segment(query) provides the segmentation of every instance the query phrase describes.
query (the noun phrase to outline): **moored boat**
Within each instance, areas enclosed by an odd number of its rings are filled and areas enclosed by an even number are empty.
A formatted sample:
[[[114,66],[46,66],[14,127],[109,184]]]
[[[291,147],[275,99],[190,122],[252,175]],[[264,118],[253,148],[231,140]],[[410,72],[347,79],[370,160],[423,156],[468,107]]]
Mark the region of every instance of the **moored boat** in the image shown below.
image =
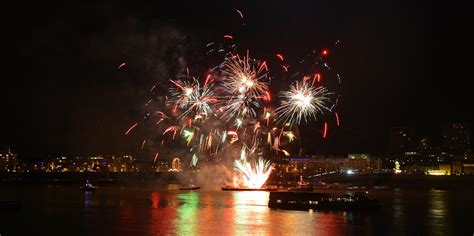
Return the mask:
[[[309,191],[309,192],[313,191],[313,187],[309,182],[305,182],[303,179],[303,176],[300,176],[300,180],[297,182],[297,186],[296,187],[292,187],[288,188],[288,191]]]
[[[288,188],[288,191],[309,191],[309,192],[313,191],[313,187],[311,186],[296,186],[298,187],[294,187]]]
[[[180,190],[197,190],[201,188],[200,186],[196,186],[193,185],[189,186],[183,186],[177,188]]]
[[[79,188],[83,191],[94,191],[98,189],[98,187],[97,186],[93,186],[88,180],[85,182],[87,183],[82,186]]]
[[[369,199],[365,194],[357,193],[353,195],[335,196],[327,193],[311,192],[303,192],[289,191],[287,192],[271,192],[270,194],[268,206],[273,209],[296,210],[307,210],[311,209],[318,210],[354,210],[373,209],[378,207],[379,205],[378,201],[373,199]]]
[[[98,187],[94,186],[82,186],[79,188],[83,191],[94,191],[98,189]]]

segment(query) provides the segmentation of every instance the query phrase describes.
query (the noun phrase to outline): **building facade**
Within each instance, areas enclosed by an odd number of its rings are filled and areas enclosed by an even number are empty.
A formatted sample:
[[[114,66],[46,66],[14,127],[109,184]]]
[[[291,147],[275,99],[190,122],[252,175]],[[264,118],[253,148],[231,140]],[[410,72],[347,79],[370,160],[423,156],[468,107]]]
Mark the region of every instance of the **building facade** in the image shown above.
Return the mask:
[[[395,154],[399,154],[407,152],[412,152],[416,150],[416,141],[415,132],[414,128],[410,127],[393,127],[390,129],[389,136],[389,145],[390,153]]]
[[[470,137],[471,139],[470,125],[463,123],[450,123],[442,126],[442,146],[443,150],[449,153],[460,154],[465,154],[471,152],[471,142]]]

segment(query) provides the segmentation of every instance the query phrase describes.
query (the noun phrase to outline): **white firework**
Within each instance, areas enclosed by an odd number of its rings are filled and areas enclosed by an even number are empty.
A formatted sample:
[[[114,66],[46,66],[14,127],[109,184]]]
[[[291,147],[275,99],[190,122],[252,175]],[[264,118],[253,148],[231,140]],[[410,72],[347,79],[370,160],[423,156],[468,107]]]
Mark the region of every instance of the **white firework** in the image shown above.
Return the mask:
[[[261,107],[261,101],[268,93],[268,79],[266,70],[266,63],[250,59],[248,55],[241,58],[238,54],[227,58],[223,65],[222,74],[224,75],[222,79],[222,87],[225,93],[222,106],[223,117],[229,120],[235,117],[255,117],[257,113],[256,110]]]
[[[324,114],[324,111],[330,111],[329,107],[331,103],[330,97],[333,93],[329,92],[327,88],[322,86],[314,87],[309,81],[304,80],[302,81],[297,81],[291,85],[289,91],[280,92],[280,95],[283,99],[281,106],[276,109],[277,118],[277,122],[293,125],[294,124],[299,124],[303,121],[307,123],[312,120],[317,120],[318,115]]]
[[[245,94],[251,97],[261,97],[265,95],[266,91],[268,91],[268,83],[267,72],[264,72],[265,66],[264,62],[257,61],[253,59],[250,59],[248,55],[241,58],[238,54],[225,59],[227,60],[224,63],[224,68],[222,72],[224,76],[223,81],[223,87],[226,91],[228,93],[233,95],[238,94]]]
[[[200,83],[194,78],[193,78],[192,82],[177,80],[179,81],[170,81],[176,86],[170,89],[172,96],[168,102],[168,106],[174,104],[175,108],[178,107],[183,110],[182,111],[179,116],[180,119],[186,117],[192,113],[196,119],[196,117],[201,118],[208,115],[213,111],[212,104],[218,101],[217,100],[214,95],[214,92],[212,88],[212,84],[206,84],[205,86],[201,87]]]
[[[261,188],[265,183],[269,177],[272,171],[272,166],[270,161],[260,158],[253,162],[248,161],[247,158],[246,148],[244,146],[241,151],[241,155],[240,159],[234,161],[234,167],[240,172],[242,180],[241,183],[244,187],[249,188]],[[252,149],[251,148],[250,153],[252,153],[256,150]]]

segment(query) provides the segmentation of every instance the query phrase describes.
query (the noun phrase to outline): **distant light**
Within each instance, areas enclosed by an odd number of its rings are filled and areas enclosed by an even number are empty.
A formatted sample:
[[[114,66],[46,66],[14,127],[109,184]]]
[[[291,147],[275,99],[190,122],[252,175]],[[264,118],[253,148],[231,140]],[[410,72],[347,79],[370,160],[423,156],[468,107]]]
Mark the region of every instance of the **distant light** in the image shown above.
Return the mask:
[[[447,175],[446,171],[442,170],[428,170],[428,175],[433,175],[438,176],[443,175]]]
[[[297,157],[293,157],[295,158],[290,158],[290,161],[305,161],[309,160],[309,158]]]
[[[325,49],[322,51],[322,55],[326,56],[327,54],[328,56],[328,51],[329,50]]]
[[[354,171],[352,170],[347,170],[347,174],[350,175],[354,174]]]

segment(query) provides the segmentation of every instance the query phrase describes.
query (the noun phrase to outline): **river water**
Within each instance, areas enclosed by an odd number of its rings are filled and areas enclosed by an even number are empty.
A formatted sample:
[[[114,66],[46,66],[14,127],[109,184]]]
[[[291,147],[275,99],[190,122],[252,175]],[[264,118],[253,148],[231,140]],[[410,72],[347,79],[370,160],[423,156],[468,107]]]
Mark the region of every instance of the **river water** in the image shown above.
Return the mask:
[[[378,199],[382,204],[381,209],[367,212],[347,212],[333,211],[325,212],[272,210],[267,207],[269,192],[226,192],[217,190],[180,191],[174,186],[158,187],[118,186],[102,187],[94,193],[81,192],[77,186],[69,185],[0,185],[0,200],[13,199],[21,201],[23,205],[21,210],[8,212],[0,211],[0,235],[7,235],[190,235],[474,235],[474,192],[472,188],[465,190],[402,190],[398,189],[378,191],[369,191],[369,196]]]

